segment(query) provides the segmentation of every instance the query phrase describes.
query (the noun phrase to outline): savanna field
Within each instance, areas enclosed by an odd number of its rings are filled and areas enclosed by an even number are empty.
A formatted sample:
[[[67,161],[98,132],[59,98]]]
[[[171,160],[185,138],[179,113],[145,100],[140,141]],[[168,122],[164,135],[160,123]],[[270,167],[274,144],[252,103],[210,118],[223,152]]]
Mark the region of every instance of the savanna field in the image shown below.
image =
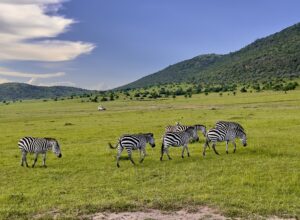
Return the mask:
[[[35,217],[50,218],[55,214],[58,218],[75,218],[88,214],[106,210],[115,211],[131,211],[151,208],[170,210],[205,205],[216,208],[227,217],[254,218],[258,216],[300,217],[300,89],[286,93],[282,92],[238,93],[234,96],[226,94],[195,95],[191,98],[181,97],[148,101],[120,100],[103,103],[108,111],[98,112],[97,107],[100,103],[83,102],[79,99],[59,101],[26,101],[13,103],[9,105],[0,104],[0,129],[1,133],[0,144],[0,219],[23,219]],[[165,126],[179,121],[183,124],[204,124],[210,129],[218,119],[240,122],[247,132],[248,146],[242,147],[241,142],[237,139],[237,152],[233,154],[233,146],[229,144],[229,155],[225,154],[225,143],[218,143],[216,148],[221,155],[215,155],[211,148],[207,150],[206,157],[201,157],[204,138],[200,132],[200,143],[189,144],[191,157],[181,158],[181,148],[170,148],[171,162],[165,156],[163,161],[159,161],[161,141]],[[24,136],[45,137],[55,137],[61,144],[62,158],[56,158],[52,151],[47,154],[47,168],[42,168],[41,155],[35,169],[20,166],[21,155],[17,145],[18,140]],[[138,163],[140,154],[134,151],[133,158],[138,165],[134,166],[127,159],[126,151],[123,152],[119,170],[116,166],[116,150],[109,149],[108,142],[116,143],[119,136],[125,133],[153,132],[157,145],[153,149],[148,145],[146,149],[148,155],[142,164]],[[29,166],[33,161],[33,155],[28,155]]]

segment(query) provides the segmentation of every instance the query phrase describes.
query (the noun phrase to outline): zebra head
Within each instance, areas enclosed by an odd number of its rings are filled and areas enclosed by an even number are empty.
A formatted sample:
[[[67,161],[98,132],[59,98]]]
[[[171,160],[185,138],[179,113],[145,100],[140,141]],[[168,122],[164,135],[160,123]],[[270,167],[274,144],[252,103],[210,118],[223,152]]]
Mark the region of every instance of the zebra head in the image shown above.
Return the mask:
[[[199,138],[196,127],[195,126],[191,126],[186,129],[187,134],[188,132],[189,134],[192,139],[192,140],[197,141],[199,141]]]
[[[196,130],[201,130],[202,133],[205,138],[206,134],[206,126],[198,124],[193,126],[196,127]]]
[[[239,135],[238,136],[241,140],[244,147],[248,146],[247,145],[247,138],[246,134],[244,130],[239,130]]]
[[[153,148],[155,147],[155,142],[153,133],[148,133],[146,134],[145,134],[147,142],[151,145],[152,149]]]
[[[47,138],[48,141],[52,147],[52,150],[55,155],[60,158],[62,157],[62,156],[59,144],[57,140],[53,138]]]

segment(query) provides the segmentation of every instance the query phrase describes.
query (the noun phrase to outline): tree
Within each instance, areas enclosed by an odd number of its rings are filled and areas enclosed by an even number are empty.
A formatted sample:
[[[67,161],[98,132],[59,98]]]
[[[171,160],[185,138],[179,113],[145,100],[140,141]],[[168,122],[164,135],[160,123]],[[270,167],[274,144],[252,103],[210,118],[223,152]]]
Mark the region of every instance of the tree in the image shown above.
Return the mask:
[[[247,91],[248,90],[244,87],[243,87],[239,90],[243,93],[246,93]]]
[[[103,96],[100,101],[102,102],[107,101],[109,100],[104,96]]]
[[[110,93],[110,101],[113,101],[114,99],[114,94],[112,93]]]

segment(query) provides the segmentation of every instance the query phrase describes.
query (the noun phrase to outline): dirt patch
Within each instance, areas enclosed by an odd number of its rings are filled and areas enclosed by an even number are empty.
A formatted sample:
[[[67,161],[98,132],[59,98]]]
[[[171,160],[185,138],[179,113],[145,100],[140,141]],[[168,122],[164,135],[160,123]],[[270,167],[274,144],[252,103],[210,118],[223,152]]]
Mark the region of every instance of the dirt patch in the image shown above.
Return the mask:
[[[223,220],[228,219],[224,216],[217,212],[218,211],[208,207],[200,207],[199,209],[195,210],[192,212],[185,210],[173,211],[169,211],[165,212],[160,210],[150,209],[144,211],[130,212],[124,212],[116,213],[104,212],[98,213],[92,216],[91,215],[91,219],[96,220],[147,220],[153,219],[158,220],[183,220],[187,219],[192,220],[201,220],[199,219],[206,220]]]

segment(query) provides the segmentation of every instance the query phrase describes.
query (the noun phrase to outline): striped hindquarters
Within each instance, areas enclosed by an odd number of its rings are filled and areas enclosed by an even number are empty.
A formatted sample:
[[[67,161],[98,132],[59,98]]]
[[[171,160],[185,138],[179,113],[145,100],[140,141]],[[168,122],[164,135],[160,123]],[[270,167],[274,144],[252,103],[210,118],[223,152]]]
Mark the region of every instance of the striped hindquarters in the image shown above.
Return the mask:
[[[226,137],[227,131],[227,129],[212,129],[208,131],[206,136],[207,138],[207,140],[214,142],[220,141],[224,141]]]
[[[119,143],[120,141],[120,145],[125,148],[131,148],[135,150],[136,149],[140,148],[142,146],[140,145],[146,144],[146,140],[145,142],[144,138],[140,137],[136,135],[125,135],[121,137]]]
[[[18,147],[23,151],[31,153],[35,153],[47,151],[48,142],[47,140],[43,138],[25,137],[21,139],[20,139],[18,143]]]
[[[183,140],[183,136],[181,132],[168,132],[166,133],[165,134],[163,140],[164,145],[167,146],[182,146],[184,141],[186,140]]]

